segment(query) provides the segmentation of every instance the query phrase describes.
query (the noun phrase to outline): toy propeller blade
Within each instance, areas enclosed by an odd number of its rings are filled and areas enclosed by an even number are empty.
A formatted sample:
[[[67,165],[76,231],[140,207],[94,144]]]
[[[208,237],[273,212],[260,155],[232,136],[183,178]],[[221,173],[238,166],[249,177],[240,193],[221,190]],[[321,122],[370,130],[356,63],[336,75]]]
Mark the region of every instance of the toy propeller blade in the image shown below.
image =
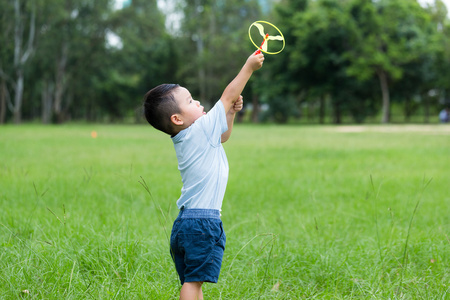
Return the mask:
[[[268,49],[267,44],[268,44],[267,41],[261,46],[262,51],[268,52],[266,51],[268,51],[267,47]]]
[[[258,23],[254,23],[254,26],[258,29],[260,34],[261,34],[261,36],[265,37],[264,29],[263,25],[262,25]]]
[[[285,39],[281,36],[279,35],[275,36],[270,36],[269,35],[268,40],[279,40],[281,41]]]

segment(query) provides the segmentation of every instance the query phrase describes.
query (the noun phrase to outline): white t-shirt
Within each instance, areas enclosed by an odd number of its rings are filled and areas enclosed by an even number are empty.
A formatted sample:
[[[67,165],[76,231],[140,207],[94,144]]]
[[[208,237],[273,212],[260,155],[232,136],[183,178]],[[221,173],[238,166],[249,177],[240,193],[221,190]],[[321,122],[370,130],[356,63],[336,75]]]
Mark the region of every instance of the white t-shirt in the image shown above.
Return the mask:
[[[183,185],[181,191],[181,195],[177,202],[178,208],[193,209],[193,208],[208,209],[221,209],[222,203],[226,188],[229,170],[227,158],[221,143],[221,135],[228,130],[225,109],[220,99],[209,112],[198,119],[189,127],[181,131],[172,139],[175,149],[178,161],[178,168],[181,174]]]

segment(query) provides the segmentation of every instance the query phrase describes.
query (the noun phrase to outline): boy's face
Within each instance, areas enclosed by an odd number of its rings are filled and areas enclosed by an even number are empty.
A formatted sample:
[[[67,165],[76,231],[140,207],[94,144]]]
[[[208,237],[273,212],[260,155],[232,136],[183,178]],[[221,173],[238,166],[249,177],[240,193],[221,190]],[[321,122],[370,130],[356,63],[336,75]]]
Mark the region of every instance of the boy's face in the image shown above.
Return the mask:
[[[205,114],[203,105],[202,107],[199,101],[193,99],[190,93],[187,89],[183,87],[179,87],[173,92],[176,102],[177,102],[181,112],[182,113],[177,115],[182,122],[175,125],[181,125],[183,129],[187,128],[195,122],[199,118]]]

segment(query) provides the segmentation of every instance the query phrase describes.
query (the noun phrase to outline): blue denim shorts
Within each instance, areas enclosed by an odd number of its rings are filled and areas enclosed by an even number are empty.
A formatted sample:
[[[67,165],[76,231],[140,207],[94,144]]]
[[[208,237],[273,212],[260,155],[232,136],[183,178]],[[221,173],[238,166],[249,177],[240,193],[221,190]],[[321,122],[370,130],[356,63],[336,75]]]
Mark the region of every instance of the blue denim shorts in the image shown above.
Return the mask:
[[[221,219],[219,210],[203,209],[182,209],[174,223],[172,230],[170,242],[171,252],[181,284],[185,282],[210,282],[217,283],[219,277],[225,246],[226,238]]]

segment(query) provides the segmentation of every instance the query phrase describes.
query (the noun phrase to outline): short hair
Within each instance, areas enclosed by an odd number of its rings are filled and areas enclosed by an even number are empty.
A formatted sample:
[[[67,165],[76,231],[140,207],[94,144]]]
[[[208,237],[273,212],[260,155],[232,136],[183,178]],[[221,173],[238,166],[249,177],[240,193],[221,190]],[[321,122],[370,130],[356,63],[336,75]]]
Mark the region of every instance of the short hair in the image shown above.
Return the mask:
[[[177,84],[162,84],[147,92],[144,98],[144,114],[146,119],[150,125],[157,129],[170,135],[174,135],[175,134],[173,125],[171,121],[171,116],[177,113],[181,113],[181,112],[173,94],[173,92],[176,88],[181,87]]]

